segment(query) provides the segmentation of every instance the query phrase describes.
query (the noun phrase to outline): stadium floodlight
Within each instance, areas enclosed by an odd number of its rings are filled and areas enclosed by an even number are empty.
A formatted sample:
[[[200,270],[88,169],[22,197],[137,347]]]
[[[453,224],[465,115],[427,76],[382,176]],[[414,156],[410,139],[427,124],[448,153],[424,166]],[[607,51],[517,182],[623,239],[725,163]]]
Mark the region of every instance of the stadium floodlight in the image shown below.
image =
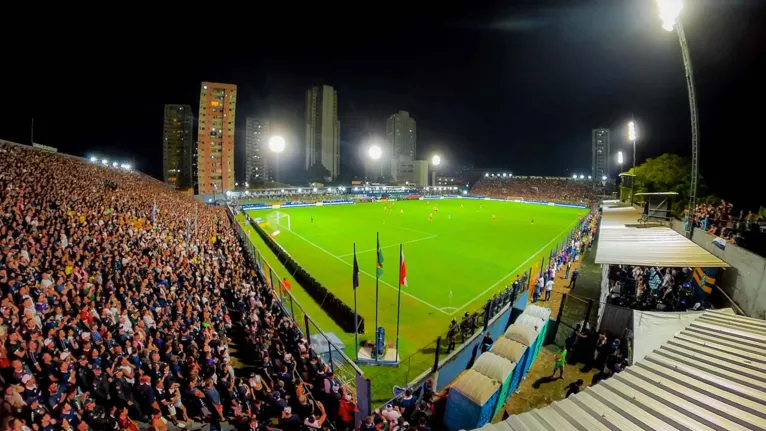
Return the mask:
[[[606,181],[607,177],[608,176],[603,175],[605,176],[602,176],[602,181]]]
[[[467,190],[463,190],[462,194],[465,195],[467,195],[468,191],[467,193]]]
[[[112,167],[118,167],[119,165],[119,163],[117,162],[113,162],[112,165]]]
[[[573,179],[577,179],[577,174],[573,174]]]
[[[441,159],[439,155],[434,155],[431,161],[434,166],[436,166],[440,165],[441,161]]]
[[[108,165],[109,162],[108,159],[102,159],[101,162],[104,165]]]
[[[302,193],[302,189],[300,187],[298,190],[298,193]]]
[[[683,8],[683,0],[657,0],[660,18],[662,21],[662,28],[668,31],[673,31],[674,28],[678,20],[680,13]]]
[[[630,121],[628,124],[628,139],[631,141],[635,141],[637,138],[636,130],[634,121]]]
[[[485,177],[489,177],[489,173],[485,173]]]
[[[239,183],[237,182],[235,182],[235,187],[238,187],[239,185]]]
[[[584,175],[581,174],[580,177],[580,179],[584,179]]]
[[[429,189],[428,185],[427,187],[426,185],[425,190],[428,191]]]
[[[405,184],[408,185],[409,185],[409,181],[406,181]]]
[[[503,173],[502,176],[505,177],[508,175],[505,173]]]
[[[244,183],[246,188],[249,187],[249,183],[247,181]]]
[[[352,190],[357,191],[359,190],[358,187],[353,187],[355,188]]]
[[[285,190],[283,189],[281,189],[281,193],[285,193]]]
[[[617,155],[618,163],[622,165],[624,161],[623,155],[622,151],[619,151]]]
[[[374,160],[380,159],[380,158],[382,154],[382,150],[380,146],[376,145],[371,145],[368,151],[368,156]]]
[[[313,190],[313,192],[317,192],[317,188],[315,187],[311,190]]]
[[[281,136],[272,136],[269,141],[269,148],[272,152],[279,153],[284,151],[285,147],[285,139]]]
[[[94,163],[97,162],[98,158],[96,156],[92,156],[89,158],[90,162]]]
[[[591,180],[592,178],[591,174],[590,176],[589,174],[588,179]]]

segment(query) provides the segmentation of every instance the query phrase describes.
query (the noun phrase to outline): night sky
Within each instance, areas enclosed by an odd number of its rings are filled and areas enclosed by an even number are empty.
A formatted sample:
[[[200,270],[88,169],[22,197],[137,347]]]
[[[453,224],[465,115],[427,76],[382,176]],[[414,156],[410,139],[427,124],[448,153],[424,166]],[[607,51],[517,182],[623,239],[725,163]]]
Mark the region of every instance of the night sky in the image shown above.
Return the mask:
[[[638,160],[668,152],[690,155],[691,143],[687,93],[677,36],[661,29],[653,1],[570,2],[475,2],[459,7],[390,2],[314,8],[292,3],[285,10],[259,4],[195,14],[191,2],[171,16],[153,11],[114,11],[109,19],[91,19],[72,10],[44,17],[18,17],[4,30],[0,119],[0,138],[28,144],[31,116],[35,118],[35,141],[77,155],[97,154],[132,161],[139,170],[160,178],[162,118],[164,103],[189,103],[197,113],[200,84],[203,80],[238,84],[237,147],[242,152],[246,116],[266,116],[286,128],[288,145],[283,170],[303,168],[305,90],[312,84],[330,84],[338,91],[341,126],[341,169],[347,173],[358,168],[358,144],[384,132],[387,115],[406,109],[417,120],[419,157],[438,151],[450,166],[473,164],[479,167],[507,169],[515,174],[562,175],[591,171],[591,128],[611,127],[613,152],[629,149],[624,124],[633,115],[639,125]],[[701,172],[714,192],[749,208],[764,204],[747,184],[760,177],[762,161],[756,150],[763,135],[766,63],[766,3],[754,0],[687,0],[683,18],[695,68],[701,129]]]

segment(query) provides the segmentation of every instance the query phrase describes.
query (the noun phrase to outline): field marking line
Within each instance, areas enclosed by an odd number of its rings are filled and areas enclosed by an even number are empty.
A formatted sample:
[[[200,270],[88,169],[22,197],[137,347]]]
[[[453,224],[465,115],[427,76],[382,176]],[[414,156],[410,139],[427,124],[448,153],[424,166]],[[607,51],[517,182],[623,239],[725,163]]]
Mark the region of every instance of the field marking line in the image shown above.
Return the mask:
[[[428,235],[437,235],[432,233],[409,228],[401,226],[395,224],[391,224],[385,223],[385,219],[378,219],[382,221],[379,224],[386,226],[390,226],[401,229],[417,233]]]
[[[306,242],[311,245],[343,263],[344,264],[350,267],[353,267],[353,265],[345,261],[341,258],[328,251],[321,247],[315,244],[302,236],[292,231],[288,231]],[[402,291],[402,295],[403,294],[421,303],[430,307],[435,310],[447,315],[451,315],[450,314],[431,304],[407,292]],[[380,283],[385,285],[389,287],[394,290],[399,291],[398,288],[382,280],[379,280]],[[361,270],[359,272],[369,276],[375,279],[375,276],[365,271]]]
[[[438,235],[433,235],[431,236],[417,239],[403,242],[399,244],[395,244],[382,247],[380,249],[385,249],[395,247],[401,245],[413,243],[432,239],[438,237]],[[357,255],[369,252],[376,251],[376,247],[371,249],[368,249],[356,252]],[[346,253],[348,254],[336,255],[340,258],[351,256],[355,253]]]
[[[566,228],[559,233],[560,234],[555,235],[553,239],[536,252],[531,255],[526,261],[522,263],[516,268],[504,276],[484,291],[474,297],[480,297],[493,289],[498,285],[511,276],[531,261],[536,258],[538,254],[555,241],[564,233],[572,228],[580,220],[576,220]],[[450,314],[454,314],[471,304],[474,301],[472,300],[462,306]]]

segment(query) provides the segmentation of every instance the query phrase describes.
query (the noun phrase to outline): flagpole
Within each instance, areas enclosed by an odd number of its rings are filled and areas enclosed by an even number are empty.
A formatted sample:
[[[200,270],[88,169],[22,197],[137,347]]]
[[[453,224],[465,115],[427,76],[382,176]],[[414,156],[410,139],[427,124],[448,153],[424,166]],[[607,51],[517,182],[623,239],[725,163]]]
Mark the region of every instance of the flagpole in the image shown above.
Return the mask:
[[[358,362],[359,345],[358,338],[358,331],[359,327],[358,323],[357,302],[357,289],[355,285],[353,289],[354,291],[354,318],[355,324],[354,328],[355,342],[355,346],[356,362]],[[356,259],[356,251],[355,244],[354,242],[353,249],[354,255],[354,259]]]
[[[377,350],[378,345],[377,341],[378,325],[379,295],[379,272],[377,268],[379,261],[380,248],[378,248],[376,255],[376,266],[375,307],[375,318],[374,341],[374,348],[373,350],[376,363],[378,360],[379,353]],[[376,246],[380,247],[379,246],[379,232],[376,232]]]
[[[400,323],[401,296],[401,285],[402,277],[401,279],[402,260],[403,252],[402,245],[400,242],[400,249],[399,272],[398,292],[397,315],[396,338],[396,360],[398,363],[399,357],[399,345]]]

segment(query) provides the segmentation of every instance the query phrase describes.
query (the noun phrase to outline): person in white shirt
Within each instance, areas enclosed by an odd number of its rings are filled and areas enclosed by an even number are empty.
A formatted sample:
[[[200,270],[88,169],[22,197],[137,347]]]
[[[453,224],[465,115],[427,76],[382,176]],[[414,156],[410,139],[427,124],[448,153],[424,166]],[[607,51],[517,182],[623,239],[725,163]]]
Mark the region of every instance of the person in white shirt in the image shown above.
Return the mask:
[[[552,290],[553,290],[554,285],[554,281],[553,279],[549,279],[547,283],[545,285],[545,301],[551,300],[550,299]]]

